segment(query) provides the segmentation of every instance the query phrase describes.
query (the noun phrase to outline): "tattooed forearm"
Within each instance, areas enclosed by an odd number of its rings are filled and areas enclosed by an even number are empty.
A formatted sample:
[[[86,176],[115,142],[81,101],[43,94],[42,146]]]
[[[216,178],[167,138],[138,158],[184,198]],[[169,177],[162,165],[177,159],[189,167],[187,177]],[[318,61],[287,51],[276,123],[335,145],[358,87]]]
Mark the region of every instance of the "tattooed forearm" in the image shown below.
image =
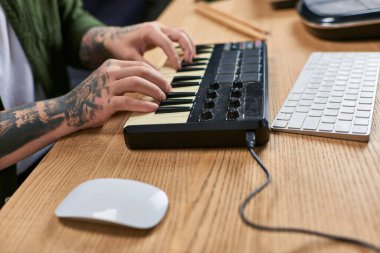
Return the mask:
[[[89,126],[97,125],[96,113],[104,109],[104,103],[108,103],[107,99],[109,94],[109,90],[107,86],[108,74],[96,71],[80,85],[66,95],[58,98],[24,105],[0,112],[0,158],[10,154],[28,143],[41,137],[64,125],[72,128],[70,129],[81,129],[86,123]],[[102,98],[103,94],[106,98]]]
[[[106,60],[112,57],[112,55],[106,48],[107,40],[113,40],[118,39],[132,31],[136,30],[140,25],[132,25],[134,26],[122,27],[96,27],[89,30],[82,39],[82,43],[80,49],[79,55],[83,65],[88,68],[94,69],[100,65]]]
[[[61,97],[53,100],[44,101],[17,107],[6,111],[0,112],[0,138],[2,144],[0,148],[0,157],[2,157],[13,152],[27,143],[55,129],[63,122],[64,118],[62,113],[67,109]]]

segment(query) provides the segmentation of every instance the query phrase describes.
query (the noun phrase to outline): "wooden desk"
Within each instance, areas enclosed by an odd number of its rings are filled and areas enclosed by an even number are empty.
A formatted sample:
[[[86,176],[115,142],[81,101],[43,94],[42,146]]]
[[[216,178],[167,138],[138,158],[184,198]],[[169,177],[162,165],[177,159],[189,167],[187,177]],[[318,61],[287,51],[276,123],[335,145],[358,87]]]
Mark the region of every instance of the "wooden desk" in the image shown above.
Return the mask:
[[[261,183],[265,176],[244,148],[130,151],[126,148],[123,140],[122,127],[129,114],[120,113],[102,128],[84,131],[68,137],[58,142],[38,167],[0,212],[0,249],[1,253],[16,252],[229,252],[366,252],[354,247],[336,243],[313,237],[287,234],[274,234],[256,231],[242,224],[238,212],[238,207],[250,191]],[[377,98],[372,133],[369,143],[362,143],[272,132],[270,143],[257,151],[273,175],[273,183],[249,207],[247,212],[252,219],[268,225],[296,226],[361,238],[380,245],[380,106]],[[74,221],[60,220],[54,216],[54,211],[62,199],[77,185],[87,180],[102,177],[128,178],[143,181],[157,186],[169,193],[170,207],[166,217],[158,227],[148,231],[141,231],[127,228]],[[330,42],[317,39],[306,32],[294,10],[272,10],[266,0],[236,0],[215,3],[217,7],[255,21],[272,32],[268,41],[271,120],[275,116],[311,51],[357,50],[380,51],[380,41],[344,42]],[[197,43],[218,42],[249,39],[194,13],[189,0],[178,0],[173,2],[159,20],[167,24],[186,28]]]

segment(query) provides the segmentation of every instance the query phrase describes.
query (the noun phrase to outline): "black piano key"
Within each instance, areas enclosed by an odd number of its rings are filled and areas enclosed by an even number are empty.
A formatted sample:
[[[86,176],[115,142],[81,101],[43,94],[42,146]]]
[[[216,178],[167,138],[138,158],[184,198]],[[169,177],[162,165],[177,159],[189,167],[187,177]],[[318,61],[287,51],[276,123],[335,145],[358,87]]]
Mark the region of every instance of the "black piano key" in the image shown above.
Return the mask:
[[[195,80],[202,79],[202,76],[178,76],[174,77],[172,81],[175,82],[180,81]]]
[[[168,99],[166,100],[162,102],[161,102],[159,106],[162,107],[160,106],[175,105],[186,104],[190,104],[194,102],[194,99]]]
[[[201,83],[197,82],[172,82],[171,85],[174,88],[184,87],[197,86]]]
[[[201,45],[196,45],[195,48],[197,49],[214,48],[213,45],[203,44]],[[181,48],[179,45],[174,48],[179,49]]]
[[[196,92],[171,92],[167,94],[166,93],[166,97],[167,99],[172,98],[185,97],[196,96]]]
[[[204,44],[206,45],[196,45],[196,49],[202,49],[209,48],[213,48],[213,46],[211,45]]]
[[[169,113],[182,112],[186,112],[191,110],[191,107],[185,106],[177,106],[175,107],[160,107],[156,110],[156,114],[165,113]]]
[[[190,68],[184,67],[186,68],[182,68],[177,71],[177,72],[181,72],[196,71],[201,71],[206,69],[204,68]]]
[[[205,61],[209,60],[209,58],[199,57],[195,57],[191,60],[193,60],[193,62]]]
[[[182,65],[182,68],[193,66],[205,66],[206,68],[207,64],[207,63],[198,62],[186,63],[184,62],[180,65]]]
[[[198,49],[200,50],[196,50],[196,54],[211,53],[213,52],[213,49]]]

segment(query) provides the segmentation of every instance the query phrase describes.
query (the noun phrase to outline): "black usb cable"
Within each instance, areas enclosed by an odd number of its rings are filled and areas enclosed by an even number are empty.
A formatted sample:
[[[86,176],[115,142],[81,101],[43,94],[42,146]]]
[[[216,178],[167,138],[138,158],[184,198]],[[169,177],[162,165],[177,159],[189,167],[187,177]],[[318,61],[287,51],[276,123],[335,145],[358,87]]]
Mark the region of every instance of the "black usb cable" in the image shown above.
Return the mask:
[[[335,235],[317,231],[299,228],[293,227],[274,227],[258,224],[249,220],[245,215],[244,211],[246,207],[254,197],[260,193],[270,182],[272,179],[271,174],[262,162],[254,150],[255,144],[255,132],[246,132],[246,139],[247,147],[251,155],[261,167],[263,171],[266,175],[266,180],[257,188],[252,192],[249,195],[240,206],[239,210],[241,218],[245,224],[258,230],[273,232],[294,233],[311,235],[320,237],[335,241],[346,243],[369,249],[375,252],[380,253],[380,248],[372,244],[362,241],[358,239]]]

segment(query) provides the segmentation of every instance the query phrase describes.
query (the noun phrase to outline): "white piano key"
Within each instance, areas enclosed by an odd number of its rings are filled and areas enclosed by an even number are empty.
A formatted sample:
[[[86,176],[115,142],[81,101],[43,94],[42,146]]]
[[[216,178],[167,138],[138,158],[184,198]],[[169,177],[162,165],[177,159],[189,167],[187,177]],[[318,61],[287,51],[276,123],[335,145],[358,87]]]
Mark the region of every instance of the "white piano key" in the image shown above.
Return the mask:
[[[193,104],[191,103],[189,104],[179,104],[171,105],[167,105],[161,106],[160,104],[160,107],[164,107],[167,108],[172,107],[185,106],[192,107]]]
[[[173,76],[176,72],[176,70],[170,67],[162,67],[159,71],[165,76],[171,75]]]
[[[205,70],[201,70],[197,71],[190,71],[182,72],[178,72],[174,74],[173,79],[174,77],[183,76],[201,76],[203,77],[205,73]]]
[[[199,88],[199,86],[189,86],[185,87],[179,87],[173,88],[172,87],[171,92],[197,92]]]
[[[206,58],[210,59],[212,54],[213,53],[201,53],[203,54],[198,54],[194,57],[199,58]]]
[[[186,123],[189,115],[190,111],[188,112],[164,113],[156,114],[155,112],[149,113],[133,113],[125,124],[124,127],[134,125],[142,125],[163,124],[185,123]]]

